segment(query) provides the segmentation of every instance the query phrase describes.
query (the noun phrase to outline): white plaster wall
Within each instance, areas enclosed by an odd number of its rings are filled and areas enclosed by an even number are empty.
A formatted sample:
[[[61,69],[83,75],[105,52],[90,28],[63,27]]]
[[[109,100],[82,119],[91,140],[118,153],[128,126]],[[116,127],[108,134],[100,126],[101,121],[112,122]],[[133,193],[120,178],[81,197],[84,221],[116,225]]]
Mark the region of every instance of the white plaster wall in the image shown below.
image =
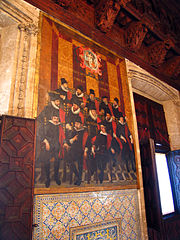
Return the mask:
[[[180,105],[176,104],[172,101],[164,101],[163,104],[165,115],[167,125],[169,136],[171,149],[172,151],[180,149]]]
[[[8,112],[9,103],[11,86],[12,74],[13,76],[14,61],[16,45],[18,31],[17,24],[1,28],[0,32],[1,36],[1,40],[0,59],[0,114],[7,114]]]

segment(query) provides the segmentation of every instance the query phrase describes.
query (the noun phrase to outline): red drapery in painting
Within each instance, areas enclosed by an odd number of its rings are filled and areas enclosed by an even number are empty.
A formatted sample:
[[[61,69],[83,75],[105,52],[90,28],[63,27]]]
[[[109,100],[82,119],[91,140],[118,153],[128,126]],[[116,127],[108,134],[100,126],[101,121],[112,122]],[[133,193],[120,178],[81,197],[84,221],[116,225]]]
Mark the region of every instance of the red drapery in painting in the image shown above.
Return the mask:
[[[102,67],[101,66],[102,72],[102,76],[99,75],[98,77],[99,81],[99,95],[100,97],[107,96],[109,100],[110,95],[109,97],[109,87],[108,80],[107,65],[106,61],[102,59],[101,63]]]
[[[52,32],[52,47],[51,64],[52,68],[51,75],[51,90],[54,90],[58,88],[58,38],[57,34],[53,31]]]
[[[81,67],[80,64],[79,52],[79,48],[74,45],[73,46],[73,87],[76,89],[80,84],[83,88],[83,91],[86,92],[86,69]]]

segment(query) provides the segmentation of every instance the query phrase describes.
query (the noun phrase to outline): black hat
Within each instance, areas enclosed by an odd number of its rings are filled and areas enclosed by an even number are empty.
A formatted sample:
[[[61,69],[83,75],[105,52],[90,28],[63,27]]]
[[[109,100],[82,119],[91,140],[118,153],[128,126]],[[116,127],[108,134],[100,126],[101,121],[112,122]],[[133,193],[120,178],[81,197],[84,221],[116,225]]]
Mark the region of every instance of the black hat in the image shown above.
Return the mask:
[[[82,93],[83,91],[83,86],[82,85],[78,85],[76,89],[80,89],[81,91]]]
[[[95,93],[93,89],[90,89],[90,94],[94,94],[95,96]]]
[[[107,114],[107,113],[111,115],[112,115],[110,110],[108,109],[106,109],[105,114]]]
[[[117,102],[117,105],[119,101],[117,97],[115,97],[114,100],[115,101]]]
[[[74,104],[75,104],[80,107],[81,106],[81,102],[80,101],[77,97],[73,97],[71,100],[71,103]]]
[[[105,121],[101,121],[99,124],[101,126],[102,124],[105,128],[106,126],[106,122]]]
[[[75,122],[83,123],[82,122],[81,117],[79,115],[75,118]]]
[[[119,112],[118,114],[118,118],[119,120],[121,116],[122,117],[125,119],[122,112]]]
[[[91,102],[89,105],[89,110],[96,110],[96,107],[94,102]]]
[[[55,116],[58,117],[59,117],[59,110],[58,109],[54,109],[51,113],[51,117]]]
[[[62,84],[67,83],[66,79],[65,78],[61,78],[61,84],[64,85]]]
[[[108,97],[106,96],[102,96],[102,99],[106,99],[104,98],[108,99]]]
[[[60,100],[60,97],[58,93],[54,92],[48,92],[49,96],[51,101]]]

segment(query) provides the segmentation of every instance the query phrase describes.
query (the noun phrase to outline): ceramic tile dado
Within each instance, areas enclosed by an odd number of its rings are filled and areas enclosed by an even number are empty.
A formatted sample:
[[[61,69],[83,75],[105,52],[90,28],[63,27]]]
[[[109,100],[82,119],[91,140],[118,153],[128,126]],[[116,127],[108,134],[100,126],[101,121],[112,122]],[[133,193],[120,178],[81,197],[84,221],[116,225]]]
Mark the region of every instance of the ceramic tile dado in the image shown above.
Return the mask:
[[[121,239],[125,240],[129,240],[140,239],[140,234],[139,213],[137,197],[137,190],[118,190],[116,191],[107,191],[99,192],[81,193],[65,194],[43,195],[36,195],[34,201],[34,223],[38,224],[38,227],[34,228],[33,239],[34,240],[52,239],[53,240],[68,240],[70,228],[79,226],[111,220],[117,218],[121,218],[122,222],[121,230]]]

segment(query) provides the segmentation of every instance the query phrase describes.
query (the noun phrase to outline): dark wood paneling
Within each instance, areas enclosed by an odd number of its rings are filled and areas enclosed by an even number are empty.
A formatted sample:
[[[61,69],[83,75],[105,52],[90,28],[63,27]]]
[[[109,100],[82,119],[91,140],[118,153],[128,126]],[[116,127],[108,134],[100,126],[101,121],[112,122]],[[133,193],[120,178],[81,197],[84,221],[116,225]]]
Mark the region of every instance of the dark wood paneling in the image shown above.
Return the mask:
[[[161,213],[160,200],[158,188],[158,184],[156,168],[155,161],[155,153],[154,142],[151,138],[146,144],[140,145],[141,160],[142,166],[143,179],[144,191],[145,199],[146,215],[149,232],[152,238],[150,239],[163,239],[162,214],[161,216]]]
[[[134,94],[134,98],[136,113],[138,128],[139,139],[140,143],[147,142],[149,138],[150,138],[154,139],[155,143],[162,144],[161,148],[163,147],[166,152],[169,150],[169,138],[167,128],[164,111],[162,105],[155,102],[135,93]]]
[[[35,120],[25,119],[7,116],[3,116],[2,121],[1,141],[0,150],[0,240],[30,240],[32,232],[32,218],[33,196],[33,182],[34,150],[35,128]]]
[[[164,226],[166,235],[166,239],[169,240],[179,240],[180,238],[180,215],[179,215],[172,217],[168,218],[165,220],[164,221]]]

